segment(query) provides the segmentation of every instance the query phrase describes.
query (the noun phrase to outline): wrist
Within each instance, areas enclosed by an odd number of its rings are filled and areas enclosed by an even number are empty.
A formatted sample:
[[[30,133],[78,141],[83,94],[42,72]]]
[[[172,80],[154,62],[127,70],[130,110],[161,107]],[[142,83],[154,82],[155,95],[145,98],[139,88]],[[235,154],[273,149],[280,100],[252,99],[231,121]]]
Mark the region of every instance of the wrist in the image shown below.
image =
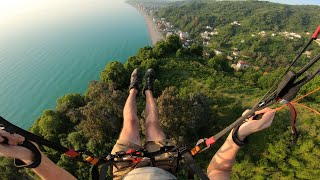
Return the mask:
[[[238,134],[238,139],[242,141],[248,136],[248,134],[242,131],[244,130],[241,128],[241,125],[240,127],[237,134]]]
[[[40,151],[39,150],[36,145],[29,141],[25,141],[19,146],[21,146],[28,150],[29,154],[31,151],[32,155],[30,160],[30,155],[25,157],[29,157],[27,158],[22,158],[20,159],[16,158],[14,159],[14,163],[16,167],[34,168],[35,168],[39,166],[41,162],[41,156],[42,156]]]
[[[241,125],[239,125],[235,127],[232,131],[232,139],[235,144],[239,146],[242,146],[248,143],[248,139],[246,137],[247,135],[243,133],[238,133],[240,132],[239,128],[240,130]]]
[[[242,124],[239,128],[237,133],[239,138],[239,140],[243,141],[246,137],[253,133],[253,132],[247,130],[249,129],[247,124]]]

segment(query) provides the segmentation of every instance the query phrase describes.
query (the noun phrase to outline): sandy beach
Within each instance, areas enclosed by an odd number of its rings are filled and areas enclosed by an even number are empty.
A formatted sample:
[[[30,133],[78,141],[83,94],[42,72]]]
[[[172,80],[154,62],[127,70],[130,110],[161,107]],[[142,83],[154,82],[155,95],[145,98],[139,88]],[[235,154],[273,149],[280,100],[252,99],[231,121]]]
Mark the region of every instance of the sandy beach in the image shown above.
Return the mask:
[[[144,18],[147,25],[147,28],[151,39],[152,45],[152,46],[156,44],[155,43],[163,39],[164,38],[162,34],[159,31],[156,25],[153,21],[151,17],[147,15],[144,11],[139,8],[135,6],[132,7],[134,7],[142,14]]]

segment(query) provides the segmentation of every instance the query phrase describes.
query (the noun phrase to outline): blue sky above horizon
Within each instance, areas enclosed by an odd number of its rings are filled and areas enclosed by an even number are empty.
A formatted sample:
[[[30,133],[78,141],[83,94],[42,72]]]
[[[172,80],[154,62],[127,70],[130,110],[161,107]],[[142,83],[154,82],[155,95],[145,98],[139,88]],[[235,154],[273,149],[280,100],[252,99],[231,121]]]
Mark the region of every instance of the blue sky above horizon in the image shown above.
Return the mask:
[[[316,5],[320,6],[320,0],[268,0],[266,1],[279,3],[283,4],[296,5]]]

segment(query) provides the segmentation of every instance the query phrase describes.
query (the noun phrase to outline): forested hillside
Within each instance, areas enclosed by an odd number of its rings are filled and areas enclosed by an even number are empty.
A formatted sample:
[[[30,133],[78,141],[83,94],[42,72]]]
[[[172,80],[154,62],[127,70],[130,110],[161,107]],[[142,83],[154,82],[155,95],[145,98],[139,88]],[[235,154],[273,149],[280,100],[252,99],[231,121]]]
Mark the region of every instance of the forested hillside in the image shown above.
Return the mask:
[[[211,49],[195,43],[189,48],[184,48],[178,36],[169,36],[163,41],[158,42],[154,47],[145,47],[140,49],[135,56],[130,57],[125,64],[116,61],[109,63],[100,74],[100,80],[91,82],[85,94],[68,94],[58,99],[56,108],[44,111],[31,128],[30,131],[48,139],[76,149],[87,149],[98,156],[109,153],[119,134],[122,124],[122,111],[128,92],[130,74],[135,67],[141,67],[144,71],[152,67],[156,71],[155,92],[161,124],[166,134],[180,144],[186,144],[189,148],[193,147],[199,138],[210,137],[231,123],[241,115],[243,111],[255,104],[285,69],[285,65],[289,64],[307,40],[307,35],[291,41],[284,37],[279,37],[275,40],[268,36],[261,40],[253,39],[244,41],[253,43],[256,48],[250,49],[258,55],[251,58],[256,64],[238,71],[231,68],[231,63],[225,59],[228,53],[229,49],[239,36],[245,36],[246,32],[252,32],[261,31],[260,26],[269,31],[275,31],[278,25],[278,31],[291,30],[297,32],[311,32],[316,28],[319,21],[319,15],[315,15],[318,19],[317,23],[312,19],[302,26],[298,24],[285,25],[272,20],[255,24],[253,18],[259,18],[253,14],[260,13],[262,18],[281,9],[299,9],[300,6],[294,7],[262,2],[242,2],[236,5],[231,2],[214,2],[210,3],[194,3],[181,5],[177,8],[168,7],[158,12],[179,25],[183,28],[195,29],[199,26],[207,26],[209,22],[201,23],[210,19],[211,15],[218,14],[210,23],[214,23],[223,16],[222,22],[214,24],[218,29],[231,28],[228,22],[237,20],[241,23],[247,23],[246,28],[238,30],[233,34],[226,30],[225,35],[228,41],[210,48],[224,50],[226,54],[206,56],[203,52]],[[290,112],[285,109],[277,113],[274,123],[270,128],[264,131],[250,136],[249,143],[240,150],[232,174],[232,179],[318,179],[320,172],[319,166],[320,158],[320,136],[318,132],[320,125],[320,116],[305,109],[297,107],[298,113],[298,129],[301,134],[296,146],[291,146]],[[50,149],[43,147],[46,154],[60,166],[66,169],[79,179],[89,179],[90,166],[70,159]],[[22,169],[18,171],[12,164],[11,160],[0,158],[0,171],[1,179],[33,179],[32,174]],[[223,142],[222,138],[214,147],[196,157],[196,161],[205,169],[216,151]],[[300,102],[315,109],[320,110],[320,94],[316,93],[300,101]],[[313,53],[310,58],[305,55],[293,68],[300,68],[304,63],[320,52],[320,47],[317,43],[313,43],[311,48]],[[309,92],[320,86],[320,78],[319,76],[303,87],[299,95]],[[138,113],[142,126],[144,122],[144,115],[145,99],[139,95],[138,102]],[[303,13],[311,13],[315,8],[308,6],[301,6],[301,20]],[[243,49],[249,49],[254,45],[248,43],[242,43]],[[270,57],[279,58],[280,55],[284,64],[278,63]],[[182,171],[178,177],[185,180],[185,175]],[[247,9],[252,3],[255,8]],[[264,57],[268,58],[264,64],[262,62]],[[243,15],[248,18],[239,19]],[[253,27],[249,28],[250,22]]]
[[[226,59],[231,63],[235,64],[240,60],[245,61],[252,65],[268,70],[269,67],[285,67],[294,57],[296,51],[302,46],[313,31],[319,25],[320,13],[320,6],[313,6],[309,5],[301,6],[286,5],[267,2],[249,1],[217,1],[207,0],[205,1],[178,2],[168,5],[167,7],[158,9],[154,14],[158,19],[163,18],[168,22],[174,25],[175,29],[180,29],[181,31],[189,34],[189,39],[198,44],[204,45],[206,54],[210,56],[222,52],[225,60],[227,55],[231,56],[234,59]],[[315,43],[309,50],[312,55],[320,53]],[[307,59],[303,59],[299,62],[305,62]]]

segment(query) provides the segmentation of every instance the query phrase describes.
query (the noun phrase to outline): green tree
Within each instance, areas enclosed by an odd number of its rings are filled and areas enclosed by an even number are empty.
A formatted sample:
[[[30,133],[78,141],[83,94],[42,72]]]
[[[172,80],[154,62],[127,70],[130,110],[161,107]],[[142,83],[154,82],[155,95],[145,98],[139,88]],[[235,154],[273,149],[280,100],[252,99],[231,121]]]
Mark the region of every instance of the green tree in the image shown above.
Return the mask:
[[[156,72],[159,66],[159,61],[155,59],[147,59],[142,62],[140,67],[145,68],[143,69],[147,69],[151,68],[155,70]]]
[[[208,61],[208,65],[218,71],[231,72],[233,72],[233,70],[230,66],[227,59],[222,55],[216,55],[216,56],[212,58]]]
[[[112,61],[114,62],[110,62],[106,67],[100,74],[100,78],[103,82],[110,83],[115,87],[118,88],[124,87],[127,83],[125,82],[128,81],[127,73],[122,63],[121,63],[117,61]]]
[[[56,109],[60,111],[65,111],[73,108],[77,108],[85,105],[85,101],[84,96],[83,96],[80,94],[68,94],[58,99],[57,100],[57,104]]]
[[[157,56],[156,57],[160,58],[165,56],[168,51],[169,53],[169,49],[165,41],[160,41],[156,43],[153,49],[153,53]]]
[[[189,97],[180,97],[176,88],[174,87],[170,87],[165,89],[161,95],[157,100],[158,107],[159,113],[159,118],[162,126],[167,135],[175,140],[179,144],[189,143],[194,142],[198,139],[201,133],[202,127],[204,129],[208,123],[207,124],[207,120],[211,118],[210,110],[209,103],[208,99],[204,96],[200,94],[189,94]]]
[[[171,35],[166,38],[166,42],[168,47],[169,50],[170,48],[170,52],[175,52],[180,48],[182,47],[182,44],[179,37],[176,35]]]
[[[203,52],[203,46],[202,46],[198,44],[195,44],[195,43],[191,45],[190,50],[191,53],[197,56],[202,56]]]

